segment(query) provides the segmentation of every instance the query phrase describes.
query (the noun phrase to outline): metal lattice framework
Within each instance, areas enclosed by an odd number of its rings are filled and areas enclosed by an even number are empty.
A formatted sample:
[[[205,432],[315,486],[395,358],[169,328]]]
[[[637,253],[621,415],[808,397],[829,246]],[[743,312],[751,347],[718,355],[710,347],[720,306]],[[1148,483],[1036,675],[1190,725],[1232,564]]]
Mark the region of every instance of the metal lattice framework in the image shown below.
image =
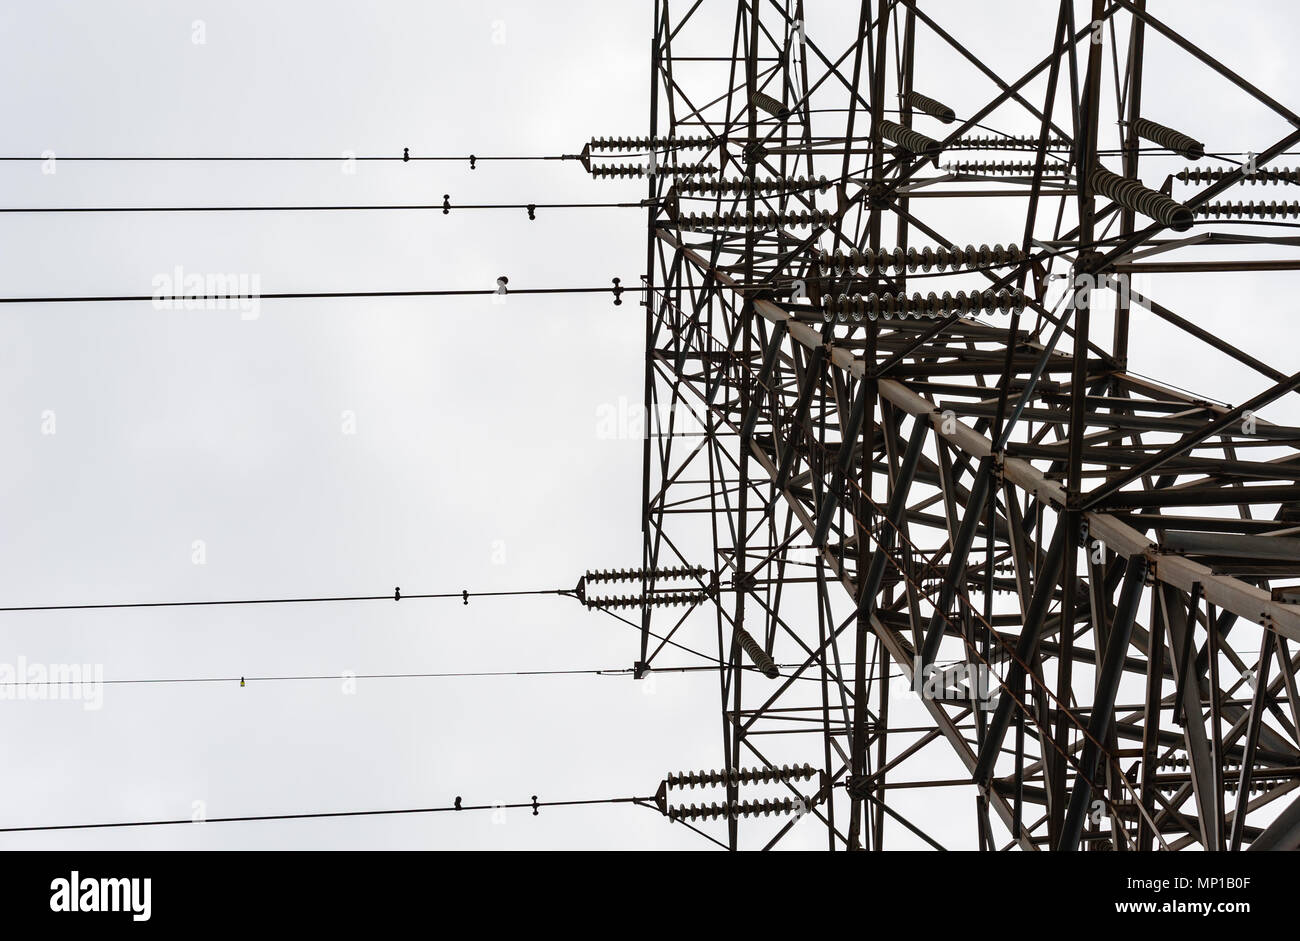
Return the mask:
[[[1300,652],[1300,458],[1300,429],[1268,423],[1258,412],[1300,388],[1300,381],[1220,338],[1132,285],[1137,273],[1280,271],[1300,267],[1299,238],[1282,226],[1220,225],[1217,215],[1285,219],[1289,204],[1219,202],[1247,182],[1286,187],[1297,182],[1274,158],[1300,143],[1300,117],[1131,0],[1039,5],[1044,21],[1015,27],[1043,38],[1042,58],[1021,74],[1002,74],[939,23],[941,6],[910,0],[862,0],[854,30],[818,29],[820,12],[793,0],[656,2],[649,138],[592,142],[584,162],[636,150],[649,180],[644,541],[639,676],[673,643],[717,642],[724,768],[681,779],[712,788],[712,803],[660,809],[735,848],[768,847],[822,825],[830,849],[922,845],[1037,849],[1294,848],[1300,845]],[[1212,82],[1266,109],[1281,131],[1272,139],[1236,142],[1255,157],[1188,171],[1205,147],[1143,106],[1183,87]],[[1234,408],[1130,372],[1131,318],[1139,315],[1201,348],[1208,368],[1247,375],[1260,394]],[[657,585],[657,569],[694,565],[688,584]],[[953,87],[932,77],[946,63],[975,77]],[[928,65],[915,53],[921,32],[946,58]],[[1177,69],[1143,69],[1155,46]]]

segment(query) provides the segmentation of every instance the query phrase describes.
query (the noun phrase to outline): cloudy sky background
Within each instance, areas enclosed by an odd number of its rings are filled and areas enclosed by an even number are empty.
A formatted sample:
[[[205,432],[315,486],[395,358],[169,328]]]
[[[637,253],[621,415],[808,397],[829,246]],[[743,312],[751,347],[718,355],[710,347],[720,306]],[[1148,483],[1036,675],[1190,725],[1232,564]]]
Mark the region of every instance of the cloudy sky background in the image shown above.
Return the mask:
[[[404,593],[569,588],[583,571],[640,562],[640,440],[599,437],[598,410],[641,400],[643,317],[632,295],[531,297],[265,301],[255,321],[231,311],[159,311],[144,303],[6,306],[0,313],[0,433],[4,440],[0,597],[5,605]],[[50,2],[0,7],[0,77],[10,89],[3,155],[401,155],[553,155],[577,152],[589,137],[645,133],[651,3],[192,2]],[[72,702],[0,702],[6,773],[0,781],[0,827],[189,817],[199,800],[210,817],[425,806],[651,795],[666,771],[720,766],[716,679],[701,673],[656,675],[653,684],[603,676],[361,680],[353,696],[336,681],[109,686],[98,712]],[[623,209],[458,212],[6,215],[0,221],[3,296],[149,294],[154,276],[174,269],[258,274],[262,292],[491,288],[505,274],[514,288],[636,284],[644,266],[644,213]],[[623,668],[635,658],[637,633],[566,598],[6,614],[1,621],[5,662],[102,663],[106,679]],[[643,184],[590,180],[575,162],[361,163],[353,176],[334,163],[59,163],[51,176],[36,162],[0,163],[5,206],[387,203],[597,202],[641,199]],[[501,826],[484,813],[2,835],[0,848],[695,848],[704,841],[644,808],[602,807],[510,812]],[[1290,326],[1292,274],[1152,280],[1154,296],[1288,373],[1297,368],[1297,344],[1266,332]],[[1263,148],[1287,127],[1223,81],[1185,81],[1187,58],[1150,39],[1146,112],[1226,153]],[[1300,15],[1281,2],[1247,4],[1226,21],[1213,3],[1152,3],[1150,8],[1287,104],[1300,106],[1286,45]],[[1232,403],[1263,389],[1263,380],[1138,318],[1132,368]],[[937,1],[926,8],[1009,77],[1046,54],[1053,24],[1047,4],[1009,3],[1004,19],[1024,28],[995,37],[983,7]],[[995,93],[922,32],[917,54],[935,78],[918,87],[967,115]],[[808,33],[837,54],[847,42],[842,13],[827,12],[824,32],[811,12]],[[968,217],[968,241],[1010,241]],[[823,832],[808,826],[790,845],[822,846]],[[1232,198],[1283,198],[1275,188],[1232,193]],[[194,540],[206,543],[206,565],[192,564]],[[57,434],[41,434],[44,413],[54,412]],[[204,21],[206,43],[192,43],[193,21]],[[1296,423],[1292,405],[1266,417]]]

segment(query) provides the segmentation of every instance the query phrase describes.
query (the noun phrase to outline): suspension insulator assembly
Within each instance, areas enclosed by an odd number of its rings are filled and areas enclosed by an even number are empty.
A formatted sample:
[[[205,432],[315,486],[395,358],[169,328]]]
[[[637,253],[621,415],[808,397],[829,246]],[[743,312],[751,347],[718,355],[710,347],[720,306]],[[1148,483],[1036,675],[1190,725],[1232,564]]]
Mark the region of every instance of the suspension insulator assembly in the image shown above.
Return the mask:
[[[787,120],[791,114],[790,109],[773,97],[762,92],[756,91],[750,95],[750,101],[752,105],[783,121]]]
[[[804,227],[816,226],[829,227],[834,219],[834,213],[826,210],[816,210],[751,212],[737,211],[706,214],[691,213],[679,216],[675,221],[683,229],[692,230],[722,228],[771,229],[781,226]]]
[[[935,118],[945,124],[951,124],[955,119],[955,112],[949,107],[932,98],[917,92],[913,91],[907,94],[906,101],[910,106]]]
[[[937,319],[959,314],[964,316],[985,313],[1018,313],[1025,308],[1025,297],[1021,291],[1003,289],[976,291],[924,295],[915,292],[909,297],[905,292],[864,295],[860,294],[829,296],[824,303],[824,320],[837,320],[842,323],[849,320],[860,321],[864,315],[870,320],[899,318]]]
[[[1279,183],[1300,184],[1300,168],[1258,168],[1252,173],[1245,173],[1239,182],[1248,182],[1252,185],[1266,183],[1275,185]],[[1185,168],[1174,175],[1181,182],[1197,185],[1219,181],[1229,174],[1235,172],[1235,168],[1214,167],[1216,168]]]
[[[1160,758],[1156,763],[1157,770],[1187,770],[1191,767],[1188,757],[1172,757]],[[1241,759],[1224,756],[1223,763],[1224,770],[1230,773],[1235,773],[1240,769]],[[1256,773],[1262,775],[1266,773],[1264,769],[1257,769]]]
[[[959,161],[945,164],[943,169],[956,173],[970,173],[992,175],[1032,175],[1035,171],[1036,163],[1031,161]],[[1049,176],[1055,172],[1064,173],[1067,168],[1062,164],[1053,162],[1044,164],[1044,173]]]
[[[1288,780],[1294,780],[1294,772],[1255,767],[1252,773],[1249,794],[1257,794],[1264,793],[1278,784]],[[1239,789],[1240,759],[1225,757],[1223,764],[1225,775],[1223,785],[1228,792],[1236,793]],[[1167,756],[1158,759],[1155,764],[1156,771],[1188,772],[1191,768],[1191,762],[1187,757]],[[1158,782],[1157,786],[1163,793],[1173,793],[1186,784],[1182,781],[1163,780]]]
[[[1268,778],[1264,780],[1256,780],[1253,776],[1248,790],[1249,794],[1256,795],[1265,793],[1282,782],[1275,778]],[[1162,793],[1170,794],[1175,792],[1184,786],[1185,782],[1160,781],[1157,786]],[[1237,793],[1240,789],[1239,778],[1226,778],[1223,783],[1225,790],[1230,793]]]
[[[880,124],[881,135],[913,154],[930,158],[937,166],[942,150],[942,145],[937,141],[910,128],[905,127],[892,121],[882,120]]]
[[[1013,242],[1005,248],[1000,244],[991,247],[984,243],[977,248],[973,245],[916,249],[882,249],[877,252],[867,249],[838,250],[834,252],[814,249],[812,262],[824,270],[833,270],[837,277],[850,272],[871,273],[890,268],[911,273],[919,268],[922,272],[999,267],[1020,264],[1025,260],[1024,252]]]
[[[1147,188],[1139,180],[1122,177],[1098,165],[1089,175],[1089,182],[1093,190],[1128,209],[1146,216],[1176,231],[1185,231],[1191,228],[1195,217],[1192,210],[1161,193]]]
[[[656,592],[647,595],[639,596],[624,596],[604,598],[586,598],[583,603],[590,608],[611,609],[635,607],[659,607],[700,604],[709,596],[704,592]]]
[[[584,577],[587,582],[607,582],[651,580],[670,580],[694,577],[701,578],[709,572],[705,566],[678,566],[652,569],[634,568],[611,570],[587,571]]]
[[[594,151],[626,151],[656,149],[699,149],[713,147],[714,138],[703,136],[689,136],[673,138],[629,137],[615,138],[593,138],[588,146]]]
[[[603,166],[597,165],[591,166],[590,171],[593,178],[604,178],[643,177],[652,171],[647,165],[629,164],[608,164]],[[709,175],[717,172],[717,168],[709,166],[664,166],[654,167],[653,173],[660,176],[693,175],[698,174]]]
[[[803,766],[787,766],[755,769],[751,768],[733,769],[729,772],[720,770],[681,772],[667,775],[666,782],[669,789],[676,788],[721,786],[725,785],[738,786],[742,784],[777,783],[811,779],[819,772],[806,762]]]
[[[1201,205],[1196,208],[1196,214],[1203,216],[1238,218],[1256,217],[1261,218],[1286,218],[1300,216],[1300,202],[1242,202],[1235,203],[1229,202],[1217,202]]]
[[[816,179],[808,177],[766,179],[736,178],[717,180],[682,180],[675,185],[675,192],[681,196],[722,194],[729,195],[767,195],[798,192],[815,189],[825,194],[831,186],[829,181],[824,175]]]
[[[1272,781],[1262,781],[1258,782],[1252,778],[1249,790],[1250,795],[1256,795],[1265,793],[1273,787],[1276,782]],[[1240,789],[1240,784],[1239,780],[1233,779],[1224,780],[1225,789],[1231,793],[1237,793]]]
[[[1133,128],[1138,137],[1180,154],[1191,160],[1200,160],[1204,155],[1204,144],[1183,133],[1144,118],[1140,118],[1134,123]]]
[[[737,628],[735,633],[738,643],[747,654],[756,667],[766,676],[771,679],[779,678],[779,670],[772,658],[752,636],[742,628]]]
[[[996,136],[965,136],[949,143],[946,149],[1016,150],[1037,150],[1039,142],[1038,136]],[[1052,151],[1071,150],[1073,145],[1066,139],[1057,137],[1049,137],[1045,148]]]
[[[666,814],[671,821],[727,818],[732,819],[740,817],[767,816],[772,814],[787,815],[805,810],[806,806],[803,801],[790,798],[735,802],[721,804],[693,805],[667,808]]]

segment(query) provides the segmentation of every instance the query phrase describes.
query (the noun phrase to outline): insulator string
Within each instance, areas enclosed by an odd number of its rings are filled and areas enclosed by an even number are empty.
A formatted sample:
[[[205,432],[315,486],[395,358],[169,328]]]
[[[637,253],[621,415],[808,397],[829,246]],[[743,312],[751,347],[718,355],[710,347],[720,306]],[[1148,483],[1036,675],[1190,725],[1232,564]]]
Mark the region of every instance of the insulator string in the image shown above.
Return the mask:
[[[768,799],[752,801],[734,801],[728,804],[719,804],[671,806],[667,808],[666,816],[673,822],[685,820],[717,819],[721,818],[732,819],[742,817],[795,814],[807,810],[803,802],[788,797],[779,799]]]
[[[1240,201],[1235,203],[1228,202],[1215,202],[1198,206],[1195,211],[1198,216],[1237,218],[1292,218],[1300,216],[1300,201],[1285,202],[1271,201]]]
[[[987,268],[1023,264],[1025,257],[1024,253],[1014,242],[1005,248],[1000,243],[991,247],[987,244],[945,247],[901,248],[873,250],[869,248],[831,251],[816,249],[812,252],[812,262],[820,268],[834,271],[835,275],[841,277],[850,271],[873,272],[888,268],[913,274],[918,268],[923,272],[928,272],[933,268],[938,271]]]
[[[665,778],[668,790],[701,787],[763,783],[779,783],[801,780],[810,780],[818,773],[809,763],[803,765],[759,768],[734,768],[729,771],[721,770],[697,771],[671,773]]]
[[[876,293],[827,295],[823,305],[823,316],[826,321],[837,320],[842,323],[848,320],[860,321],[865,315],[870,321],[913,318],[940,319],[956,314],[964,315],[1022,312],[1027,303],[1022,291],[1003,289],[996,291],[990,289],[985,291],[930,293],[926,296],[914,291],[910,296],[903,292],[880,294]]]
[[[644,579],[672,580],[692,577],[703,578],[709,571],[705,566],[673,566],[654,569],[630,568],[611,570],[593,570],[585,573],[584,578],[586,582],[605,582],[634,581]]]
[[[781,226],[806,227],[829,227],[835,222],[835,213],[828,210],[807,210],[780,212],[776,211],[747,211],[737,210],[722,213],[682,214],[673,220],[681,229],[694,231],[720,228],[771,229]]]
[[[1217,167],[1182,168],[1174,177],[1182,182],[1197,185],[1216,182],[1231,174],[1241,172],[1243,176],[1236,182],[1254,185],[1263,183],[1275,185],[1279,183],[1300,184],[1300,168],[1273,167],[1258,167],[1251,171],[1236,167],[1231,168]]]
[[[1095,166],[1089,176],[1089,182],[1095,191],[1125,208],[1149,217],[1176,231],[1185,231],[1191,228],[1193,221],[1193,211],[1162,193],[1145,187],[1140,180],[1120,176],[1100,166]]]

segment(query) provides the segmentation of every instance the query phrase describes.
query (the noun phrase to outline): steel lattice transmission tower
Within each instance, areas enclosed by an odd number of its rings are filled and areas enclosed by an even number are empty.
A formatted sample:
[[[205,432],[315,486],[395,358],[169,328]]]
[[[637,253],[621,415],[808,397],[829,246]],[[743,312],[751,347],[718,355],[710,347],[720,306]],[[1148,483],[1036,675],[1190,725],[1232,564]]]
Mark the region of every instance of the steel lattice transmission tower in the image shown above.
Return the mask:
[[[1264,361],[1295,340],[1274,335],[1247,353],[1132,286],[1139,272],[1246,280],[1252,271],[1300,268],[1291,228],[1216,220],[1295,217],[1296,203],[1219,200],[1245,183],[1292,187],[1300,176],[1274,159],[1300,143],[1300,117],[1132,0],[1031,4],[1039,16],[1013,25],[1043,44],[1031,67],[1015,71],[973,52],[941,22],[945,5],[901,0],[819,5],[791,0],[656,0],[649,138],[593,140],[585,161],[636,151],[649,181],[644,541],[640,675],[672,644],[705,649],[720,660],[722,768],[699,777],[706,803],[672,805],[691,776],[666,781],[660,808],[733,848],[773,846],[821,827],[830,848],[932,845],[1030,849],[1293,848],[1300,844],[1300,698],[1297,694],[1300,583],[1300,430],[1266,421],[1260,410],[1289,408],[1300,381]],[[1233,407],[1130,372],[1130,336],[1137,317],[1175,342],[1196,344],[1207,375],[1239,374],[1258,395]],[[1266,113],[1278,133],[1233,145],[1254,158],[1203,157],[1205,128],[1174,127],[1159,106],[1208,83]],[[655,583],[656,569],[701,564],[688,591]],[[985,53],[1010,25],[985,4]],[[781,799],[747,802],[759,778]]]

